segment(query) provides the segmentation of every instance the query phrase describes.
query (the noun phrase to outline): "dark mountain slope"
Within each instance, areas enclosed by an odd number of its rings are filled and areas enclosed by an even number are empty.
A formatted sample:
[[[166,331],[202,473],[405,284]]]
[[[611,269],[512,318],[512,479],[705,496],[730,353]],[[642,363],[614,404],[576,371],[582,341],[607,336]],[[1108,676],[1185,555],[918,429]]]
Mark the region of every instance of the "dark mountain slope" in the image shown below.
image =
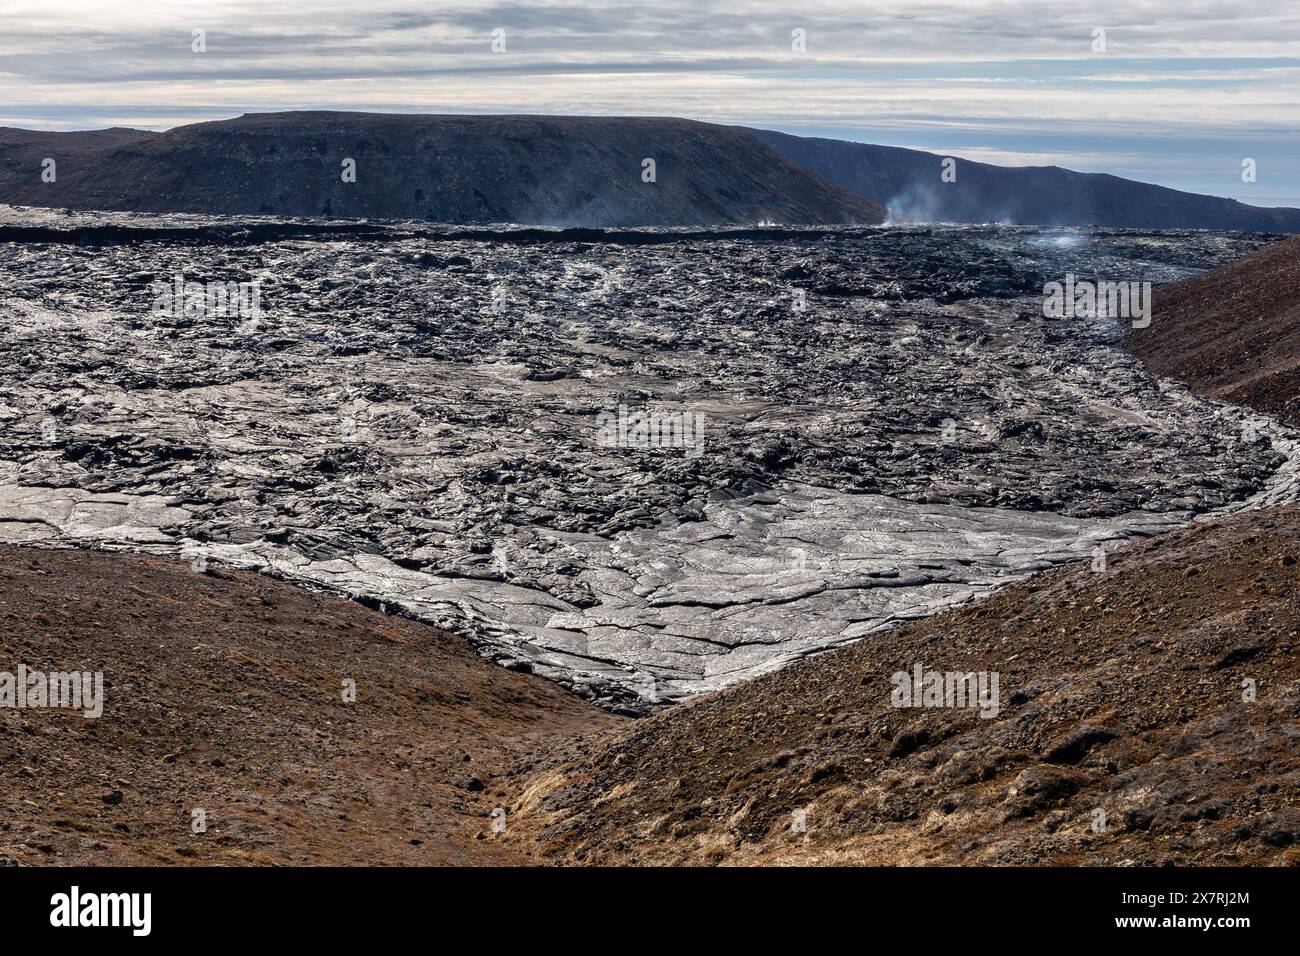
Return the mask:
[[[749,133],[786,156],[830,180],[889,207],[896,219],[960,222],[1003,222],[1046,225],[1099,225],[1113,227],[1235,229],[1276,232],[1300,232],[1300,209],[1254,207],[1229,199],[1194,194],[1104,174],[1081,173],[1058,167],[1003,167],[957,159],[955,182],[941,181],[942,156],[923,151],[818,138],[805,138],[767,130],[747,129]]]
[[[0,203],[81,209],[411,219],[456,223],[503,222],[573,226],[676,226],[774,222],[795,224],[880,223],[884,209],[824,180],[736,129],[676,119],[525,116],[466,116],[297,112],[248,115],[230,120],[184,126],[159,134],[114,130],[69,134],[0,129]],[[39,164],[46,155],[59,161],[57,184],[42,183]],[[343,159],[356,160],[356,183],[342,182]],[[642,161],[655,159],[657,182],[642,182]]]
[[[1254,407],[1300,425],[1300,236],[1265,248],[1245,259],[1155,291],[1151,327],[1127,330],[1129,346],[1155,374],[1182,380],[1199,390],[1235,403]]]

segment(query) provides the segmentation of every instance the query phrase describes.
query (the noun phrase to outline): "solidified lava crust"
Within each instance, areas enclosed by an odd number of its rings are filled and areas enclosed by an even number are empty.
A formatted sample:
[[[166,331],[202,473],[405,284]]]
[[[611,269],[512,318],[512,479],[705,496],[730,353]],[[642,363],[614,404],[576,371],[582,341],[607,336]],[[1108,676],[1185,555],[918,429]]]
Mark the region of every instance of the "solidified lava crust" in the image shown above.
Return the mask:
[[[1245,413],[1152,378],[1120,347],[1120,329],[1107,319],[1047,321],[1041,311],[1042,284],[1070,273],[1160,282],[1184,277],[1256,250],[1266,235],[980,227],[598,233],[418,228],[409,224],[329,224],[11,211],[0,217],[0,539],[31,544],[93,546],[171,553],[284,575],[460,631],[498,662],[547,675],[608,708],[639,711],[721,686],[986,593],[1011,579],[1253,501],[1283,502],[1294,495],[1294,434],[1275,423],[1247,430]],[[257,317],[158,311],[159,285],[251,283],[261,300]],[[599,421],[653,408],[698,422],[694,447],[602,443]]]

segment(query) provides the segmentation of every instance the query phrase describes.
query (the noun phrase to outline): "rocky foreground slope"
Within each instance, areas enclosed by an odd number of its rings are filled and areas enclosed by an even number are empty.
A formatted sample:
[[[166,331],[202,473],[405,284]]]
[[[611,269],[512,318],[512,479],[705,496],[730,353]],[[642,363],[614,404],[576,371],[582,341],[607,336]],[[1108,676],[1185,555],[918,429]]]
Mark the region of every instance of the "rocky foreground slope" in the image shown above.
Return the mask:
[[[475,655],[463,639],[415,622],[254,574],[131,555],[0,547],[0,671],[13,674],[20,662],[35,670],[101,671],[104,679],[103,715],[91,720],[67,711],[0,708],[0,865],[326,864],[495,865],[528,862],[510,843],[475,837],[491,828],[490,812],[505,798],[499,782],[514,760],[577,734],[616,727],[620,720],[580,701],[548,681],[502,669]],[[354,703],[342,697],[348,680],[356,682]],[[203,811],[204,832],[194,832],[195,810]]]
[[[737,129],[679,119],[527,116],[467,116],[294,112],[245,115],[236,119],[183,126],[161,133],[121,129],[66,134],[0,128],[0,203],[79,209],[428,220],[451,223],[520,223],[555,226],[662,226],[776,223],[880,223],[886,215],[883,207],[825,180]],[[42,162],[55,159],[56,182],[44,182]],[[355,162],[355,181],[345,182],[345,159]],[[646,181],[646,159],[654,161],[653,181]]]
[[[0,862],[35,864],[507,864],[545,863],[1016,864],[1293,864],[1299,862],[1300,795],[1300,509],[1288,507],[1195,526],[1118,552],[1099,573],[1089,563],[1054,569],[971,606],[915,623],[635,722],[610,716],[538,678],[512,673],[477,657],[457,638],[413,622],[251,574],[119,554],[0,548],[0,655],[35,667],[103,670],[106,680],[104,716],[94,720],[56,712],[0,710]],[[999,672],[1002,711],[992,720],[970,710],[893,708],[891,673],[915,667]],[[358,681],[355,704],[340,697],[347,678]],[[206,811],[206,832],[191,829],[195,809]]]
[[[1230,265],[1160,288],[1155,295],[1151,327],[1127,331],[1128,345],[1155,374],[1183,381],[1203,392],[1234,403],[1258,409],[1300,425],[1300,237],[1269,246]]]
[[[752,135],[789,158],[856,193],[887,205],[896,220],[1055,225],[1097,225],[1111,227],[1237,229],[1287,233],[1300,232],[1300,209],[1256,207],[1225,198],[1195,194],[1105,174],[1083,173],[1059,167],[1004,167],[956,158],[954,181],[941,179],[944,156],[919,150],[792,135],[768,130],[748,129]]]

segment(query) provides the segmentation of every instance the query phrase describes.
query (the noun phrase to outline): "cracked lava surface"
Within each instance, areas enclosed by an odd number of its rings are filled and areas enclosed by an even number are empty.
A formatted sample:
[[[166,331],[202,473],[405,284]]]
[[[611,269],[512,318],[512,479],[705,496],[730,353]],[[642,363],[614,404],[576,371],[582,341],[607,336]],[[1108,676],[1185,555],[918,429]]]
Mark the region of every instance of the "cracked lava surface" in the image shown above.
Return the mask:
[[[6,211],[0,221],[0,541],[144,551],[255,569],[326,588],[466,634],[492,660],[547,676],[610,709],[638,712],[713,689],[985,594],[1009,581],[1210,515],[1297,498],[1297,434],[1278,423],[1151,377],[1123,349],[1115,322],[1042,318],[1042,285],[1067,273],[1118,280],[1172,281],[1252,252],[1268,237],[1198,232],[968,227],[579,234],[373,226],[306,227],[197,217]],[[598,418],[622,408],[703,416],[700,447],[612,447],[599,441]],[[156,313],[153,282],[192,282],[257,282],[262,306],[257,318]]]

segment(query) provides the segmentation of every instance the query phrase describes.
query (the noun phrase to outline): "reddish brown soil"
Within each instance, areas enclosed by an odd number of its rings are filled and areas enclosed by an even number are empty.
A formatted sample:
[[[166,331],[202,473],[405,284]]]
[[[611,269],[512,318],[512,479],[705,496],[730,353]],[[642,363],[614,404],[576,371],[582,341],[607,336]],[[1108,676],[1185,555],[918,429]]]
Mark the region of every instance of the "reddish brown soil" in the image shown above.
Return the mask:
[[[1154,373],[1186,382],[1198,390],[1300,424],[1300,236],[1268,247],[1238,262],[1156,291],[1150,328],[1129,331],[1129,346]]]
[[[1087,564],[1056,569],[1007,588],[985,601],[899,628],[633,724],[593,749],[517,775],[510,789],[512,818],[534,839],[538,857],[584,863],[973,864],[1295,864],[1300,856],[1300,508],[1289,507],[1180,531],[1112,555],[1107,572],[1095,574]],[[999,671],[1002,713],[986,721],[970,710],[893,708],[890,675],[919,663],[936,670]],[[807,836],[792,832],[792,810],[806,810]],[[1258,685],[1254,703],[1242,699],[1246,678]]]
[[[186,563],[146,557],[0,547],[0,670],[14,673],[20,663],[32,668],[103,671],[106,683],[104,716],[89,720],[65,711],[0,709],[0,864],[496,864],[526,862],[509,837],[493,837],[487,816],[503,800],[502,775],[529,751],[581,733],[612,729],[623,722],[578,700],[546,680],[506,670],[476,656],[463,640],[436,629],[250,573],[222,571],[196,575]],[[207,810],[207,833],[191,833],[193,809]],[[357,702],[343,702],[343,679],[356,680]]]
[[[249,573],[194,574],[186,564],[138,556],[0,548],[0,666],[103,670],[108,683],[106,713],[98,721],[52,711],[0,710],[0,861],[20,863],[503,864],[540,863],[1062,863],[1286,864],[1300,861],[1300,507],[1291,507],[1195,527],[1112,555],[1106,574],[1078,566],[1047,572],[973,605],[880,636],[632,723],[597,711],[542,680],[490,665],[451,634]],[[892,708],[890,674],[919,662],[936,670],[998,671],[1003,711],[988,721],[970,711]],[[506,838],[492,837],[487,817],[498,804],[509,811]],[[190,832],[191,810],[207,809],[208,832]],[[807,811],[807,837],[790,832],[795,808]],[[343,678],[357,680],[358,702],[342,702]],[[1257,701],[1242,700],[1244,679],[1257,681]]]

